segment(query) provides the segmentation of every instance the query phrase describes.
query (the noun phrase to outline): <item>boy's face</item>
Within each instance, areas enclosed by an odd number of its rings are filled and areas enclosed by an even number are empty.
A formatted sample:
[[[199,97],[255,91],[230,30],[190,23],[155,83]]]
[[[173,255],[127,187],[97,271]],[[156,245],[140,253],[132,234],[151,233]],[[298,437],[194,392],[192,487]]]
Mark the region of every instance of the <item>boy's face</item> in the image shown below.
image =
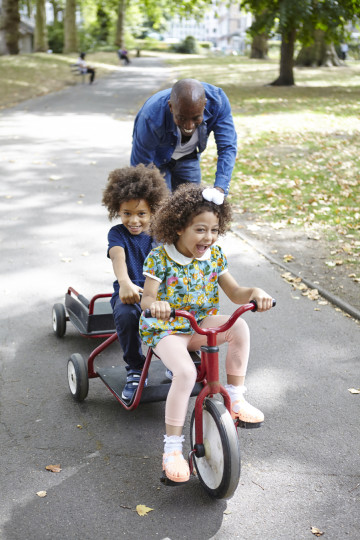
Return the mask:
[[[147,232],[149,228],[151,215],[151,211],[147,201],[140,199],[134,199],[121,203],[119,211],[119,215],[121,218],[123,225],[127,228],[130,233],[134,235],[138,235],[143,232]]]

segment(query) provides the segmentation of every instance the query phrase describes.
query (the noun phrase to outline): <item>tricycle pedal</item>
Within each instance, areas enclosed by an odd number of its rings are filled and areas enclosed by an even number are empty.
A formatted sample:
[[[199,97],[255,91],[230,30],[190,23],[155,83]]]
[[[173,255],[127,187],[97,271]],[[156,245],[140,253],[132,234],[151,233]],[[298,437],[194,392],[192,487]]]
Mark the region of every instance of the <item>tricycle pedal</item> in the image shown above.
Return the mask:
[[[259,428],[262,426],[262,422],[254,423],[245,422],[241,420],[237,419],[235,422],[235,424],[236,428],[251,429],[255,428]]]

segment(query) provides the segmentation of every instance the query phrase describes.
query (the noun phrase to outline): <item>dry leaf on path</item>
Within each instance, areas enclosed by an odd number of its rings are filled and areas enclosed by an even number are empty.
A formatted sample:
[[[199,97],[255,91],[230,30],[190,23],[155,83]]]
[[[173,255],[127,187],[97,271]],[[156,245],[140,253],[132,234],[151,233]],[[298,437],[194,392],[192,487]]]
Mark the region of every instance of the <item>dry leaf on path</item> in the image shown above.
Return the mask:
[[[60,464],[55,464],[57,465],[49,465],[45,467],[45,469],[55,473],[58,473],[62,470]]]
[[[325,533],[321,531],[316,527],[311,527],[311,531],[315,536],[319,537],[323,535]]]
[[[47,492],[45,491],[39,491],[35,494],[41,498],[43,498],[47,496]]]
[[[294,259],[294,257],[290,254],[285,254],[283,257],[284,262],[292,262]]]
[[[347,390],[352,394],[360,394],[360,389],[350,388]]]
[[[137,512],[139,516],[144,516],[148,514],[149,512],[153,510],[153,509],[148,507],[144,505],[137,505],[136,508],[136,512]]]

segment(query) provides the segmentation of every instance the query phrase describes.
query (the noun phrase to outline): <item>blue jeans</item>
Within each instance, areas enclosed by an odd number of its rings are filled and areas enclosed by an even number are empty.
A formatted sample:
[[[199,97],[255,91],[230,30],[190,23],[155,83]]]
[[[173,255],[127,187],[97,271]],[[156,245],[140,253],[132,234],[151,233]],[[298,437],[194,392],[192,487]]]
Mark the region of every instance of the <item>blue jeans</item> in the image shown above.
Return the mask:
[[[165,178],[167,186],[171,191],[175,191],[180,184],[187,183],[200,183],[201,179],[200,161],[198,156],[198,158],[186,160],[172,160],[159,169],[164,174],[165,172]]]
[[[117,333],[120,344],[123,351],[123,359],[127,364],[126,369],[142,370],[144,364],[145,358],[142,352],[141,341],[139,333],[139,321],[142,310],[139,304],[123,304],[117,294],[117,297],[111,299],[111,304],[113,308],[113,315]]]

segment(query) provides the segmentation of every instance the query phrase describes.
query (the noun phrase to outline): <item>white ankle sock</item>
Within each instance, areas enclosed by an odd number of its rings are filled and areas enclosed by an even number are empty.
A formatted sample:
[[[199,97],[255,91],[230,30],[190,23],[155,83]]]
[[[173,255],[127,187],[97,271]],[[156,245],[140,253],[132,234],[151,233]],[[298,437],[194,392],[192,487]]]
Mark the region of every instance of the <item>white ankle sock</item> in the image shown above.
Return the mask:
[[[185,439],[184,435],[178,436],[174,435],[170,436],[164,435],[164,453],[170,453],[174,451],[178,450],[182,453],[182,443],[183,443]]]
[[[240,386],[236,386],[229,384],[225,384],[224,386],[227,391],[229,394],[231,400],[231,404],[240,399],[241,399],[246,391],[246,387],[244,385]]]

